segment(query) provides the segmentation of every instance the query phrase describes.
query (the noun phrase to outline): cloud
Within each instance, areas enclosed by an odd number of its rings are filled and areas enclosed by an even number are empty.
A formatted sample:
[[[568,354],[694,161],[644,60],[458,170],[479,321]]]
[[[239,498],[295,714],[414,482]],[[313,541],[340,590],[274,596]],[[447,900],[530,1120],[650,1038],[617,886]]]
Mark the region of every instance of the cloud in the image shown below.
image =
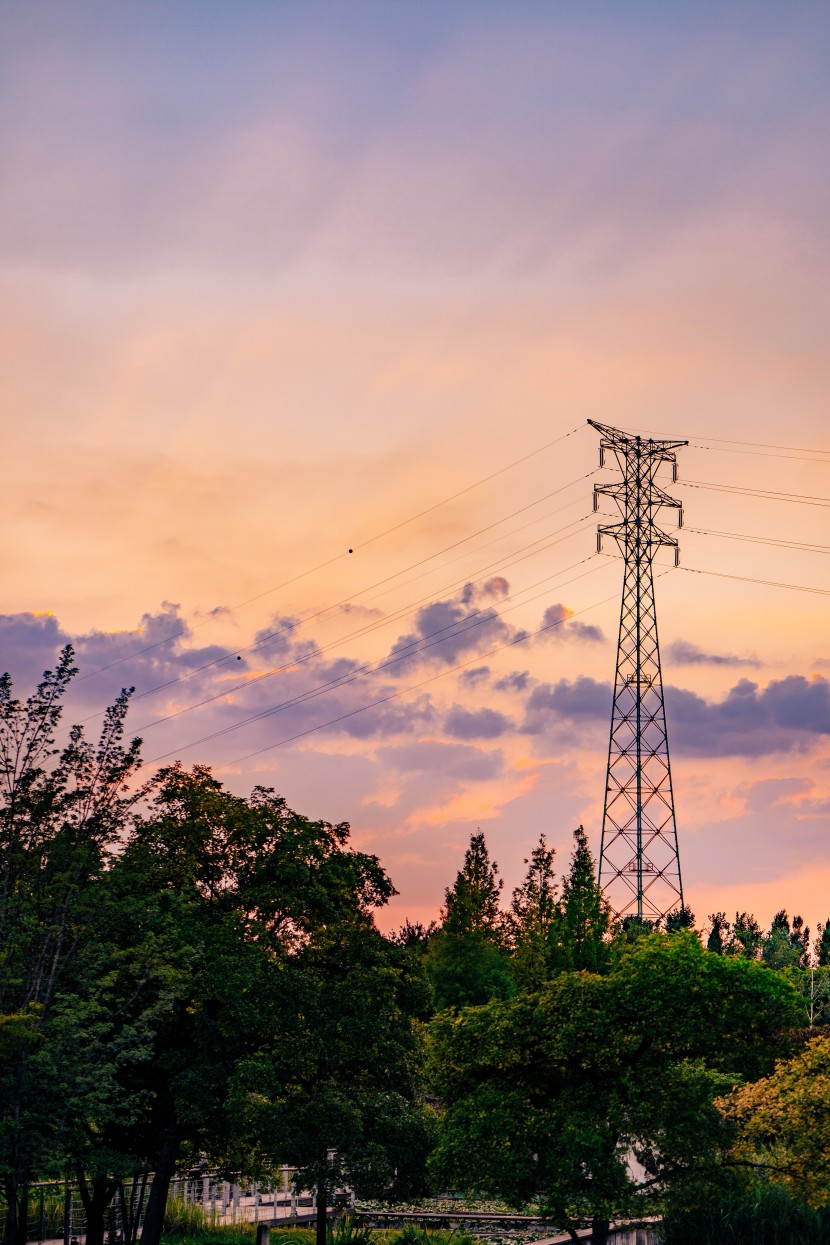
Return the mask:
[[[830,734],[830,683],[820,675],[809,679],[795,675],[772,681],[764,688],[747,679],[740,679],[721,701],[708,701],[694,691],[669,685],[665,689],[666,712],[671,752],[699,756],[756,756],[811,747],[816,737]],[[612,688],[584,675],[574,680],[563,679],[554,684],[544,683],[534,688],[526,702],[522,733],[542,735],[566,722],[575,724],[591,719],[601,721],[610,717]]]
[[[488,708],[472,711],[456,704],[451,708],[444,721],[444,729],[451,737],[459,739],[490,739],[499,737],[511,730],[513,723],[507,716],[495,710]]]
[[[764,688],[747,679],[740,679],[721,701],[708,702],[694,692],[671,686],[665,688],[670,744],[673,750],[700,756],[756,756],[810,747],[817,736],[830,734],[830,684],[822,676],[808,680],[799,674],[772,681]]]
[[[573,611],[563,604],[553,604],[545,610],[539,630],[540,639],[574,639],[592,643],[603,642],[606,638],[601,628],[573,619]]]
[[[493,608],[482,608],[475,606],[476,593],[474,585],[467,584],[462,592],[460,599],[453,598],[435,601],[421,608],[416,615],[414,631],[400,636],[394,644],[384,665],[389,674],[399,677],[407,674],[422,664],[455,665],[468,655],[496,644],[519,639],[524,633],[517,631],[504,622]]]
[[[708,653],[692,642],[680,639],[672,642],[665,649],[665,655],[676,664],[685,665],[702,665],[758,667],[762,665],[759,659],[752,657],[742,657],[732,654],[720,654]]]
[[[465,781],[486,781],[496,777],[503,771],[504,757],[500,750],[485,751],[469,745],[431,741],[419,741],[379,749],[377,755],[379,761],[388,768],[409,773],[437,773]]]
[[[532,734],[542,733],[551,725],[560,720],[573,721],[608,718],[611,706],[611,687],[586,676],[581,676],[573,681],[563,678],[555,684],[543,683],[534,688],[527,701],[524,721],[520,729],[523,733]]]
[[[512,691],[521,692],[525,691],[530,680],[530,673],[526,670],[524,671],[514,671],[502,677],[493,684],[494,689],[500,691]]]
[[[463,671],[459,676],[459,682],[463,685],[473,687],[487,682],[491,673],[489,666],[485,666],[476,667]]]

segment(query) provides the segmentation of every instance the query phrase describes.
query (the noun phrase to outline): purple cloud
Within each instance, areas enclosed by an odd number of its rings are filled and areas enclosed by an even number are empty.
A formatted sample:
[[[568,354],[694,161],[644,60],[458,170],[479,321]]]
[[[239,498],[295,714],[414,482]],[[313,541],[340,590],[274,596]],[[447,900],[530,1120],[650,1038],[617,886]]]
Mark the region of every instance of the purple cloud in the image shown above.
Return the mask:
[[[564,638],[593,643],[605,641],[605,635],[600,627],[572,619],[572,611],[563,604],[558,603],[548,607],[544,612],[539,631],[540,639],[560,639]]]
[[[665,655],[676,664],[685,665],[702,665],[759,667],[762,663],[757,658],[747,657],[742,657],[732,654],[723,654],[707,653],[694,643],[682,639],[671,642],[665,649]]]
[[[525,691],[530,681],[529,671],[515,671],[504,676],[493,684],[494,689],[500,691],[506,691],[521,692]]]
[[[498,776],[503,771],[504,757],[500,750],[485,751],[469,745],[431,741],[423,741],[382,748],[378,752],[378,760],[391,769],[406,772],[442,774],[461,780],[485,781]]]
[[[489,708],[471,711],[459,705],[454,705],[444,719],[444,729],[451,737],[459,739],[490,739],[499,737],[512,728],[513,724],[508,716]]]

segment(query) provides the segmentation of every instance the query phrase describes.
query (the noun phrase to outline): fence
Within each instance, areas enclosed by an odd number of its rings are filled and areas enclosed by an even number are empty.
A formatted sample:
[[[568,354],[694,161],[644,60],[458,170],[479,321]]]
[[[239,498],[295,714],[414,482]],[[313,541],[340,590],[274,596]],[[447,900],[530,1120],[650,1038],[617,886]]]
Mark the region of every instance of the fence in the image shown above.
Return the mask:
[[[182,1175],[171,1180],[166,1216],[171,1225],[212,1227],[242,1223],[310,1222],[313,1217],[313,1197],[310,1191],[294,1189],[294,1168],[283,1167],[267,1181],[254,1182],[223,1178],[217,1173]],[[80,1245],[86,1234],[86,1216],[77,1181],[58,1181],[33,1185],[28,1196],[27,1242],[44,1242],[50,1245]],[[124,1240],[124,1207],[134,1207],[140,1223],[150,1179],[125,1180],[106,1213],[108,1245],[117,1245]],[[333,1195],[334,1206],[351,1205],[352,1197],[348,1190],[337,1189]],[[0,1219],[5,1228],[6,1207],[0,1203]]]

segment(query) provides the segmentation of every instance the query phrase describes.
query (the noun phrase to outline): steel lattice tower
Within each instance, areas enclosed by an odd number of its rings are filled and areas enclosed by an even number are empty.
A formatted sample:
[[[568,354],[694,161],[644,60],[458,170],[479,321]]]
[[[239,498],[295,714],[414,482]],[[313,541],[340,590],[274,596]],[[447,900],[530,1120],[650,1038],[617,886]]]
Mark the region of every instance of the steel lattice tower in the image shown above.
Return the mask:
[[[597,549],[601,549],[603,535],[615,538],[625,563],[599,866],[599,882],[616,915],[655,922],[683,903],[654,594],[653,561],[660,546],[671,547],[678,562],[678,542],[659,527],[656,521],[664,506],[676,509],[679,528],[682,524],[682,505],[655,482],[661,466],[670,464],[672,481],[677,480],[675,451],[689,442],[646,439],[588,420],[601,433],[600,466],[605,464],[605,451],[613,452],[623,480],[594,488],[594,511],[600,495],[614,500],[621,514],[620,521],[597,526]]]

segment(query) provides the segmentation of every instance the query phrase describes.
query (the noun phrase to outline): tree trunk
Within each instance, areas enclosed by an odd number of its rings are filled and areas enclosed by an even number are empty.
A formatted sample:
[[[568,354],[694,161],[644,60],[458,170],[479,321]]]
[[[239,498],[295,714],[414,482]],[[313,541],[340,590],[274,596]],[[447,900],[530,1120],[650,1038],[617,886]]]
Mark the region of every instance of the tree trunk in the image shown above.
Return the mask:
[[[322,1178],[317,1184],[316,1195],[316,1234],[315,1245],[327,1245],[327,1187],[325,1182]]]
[[[171,1124],[165,1131],[159,1156],[149,1193],[141,1234],[142,1245],[160,1245],[170,1182],[174,1174],[180,1146],[180,1135],[176,1126]]]
[[[591,1223],[591,1245],[607,1245],[608,1238],[610,1227],[610,1222],[606,1219],[598,1219],[594,1218]]]
[[[86,1226],[85,1240],[87,1245],[104,1245],[106,1212],[112,1201],[117,1188],[117,1182],[106,1176],[94,1177],[91,1182],[91,1192],[83,1170],[78,1168],[77,1174],[79,1189],[85,1212]]]
[[[3,1237],[3,1245],[17,1245],[18,1235],[18,1191],[14,1177],[10,1174],[4,1179],[4,1186],[7,1207]]]

